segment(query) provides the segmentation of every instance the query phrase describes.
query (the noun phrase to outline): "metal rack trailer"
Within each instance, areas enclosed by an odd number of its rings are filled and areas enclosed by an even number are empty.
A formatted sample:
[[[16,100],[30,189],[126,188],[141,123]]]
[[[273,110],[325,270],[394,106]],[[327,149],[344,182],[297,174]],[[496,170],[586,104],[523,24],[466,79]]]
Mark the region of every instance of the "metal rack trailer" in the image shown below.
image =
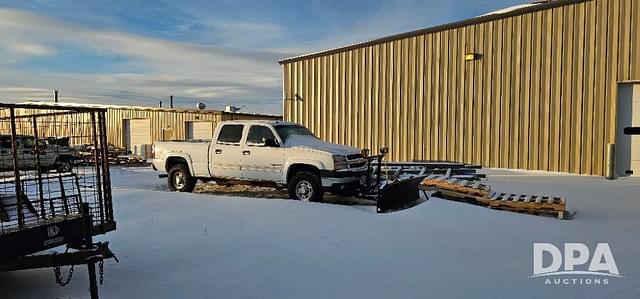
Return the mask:
[[[0,271],[10,271],[54,267],[57,282],[64,285],[60,277],[60,266],[88,265],[89,271],[91,297],[97,298],[96,262],[102,267],[102,260],[113,257],[107,243],[93,243],[93,236],[106,233],[116,229],[113,211],[106,136],[105,109],[81,107],[47,106],[36,104],[0,104]],[[61,167],[73,152],[73,146],[93,145],[93,163]],[[53,253],[44,251],[61,246],[66,246],[65,253]],[[54,138],[66,138],[69,142],[64,144],[45,142]]]

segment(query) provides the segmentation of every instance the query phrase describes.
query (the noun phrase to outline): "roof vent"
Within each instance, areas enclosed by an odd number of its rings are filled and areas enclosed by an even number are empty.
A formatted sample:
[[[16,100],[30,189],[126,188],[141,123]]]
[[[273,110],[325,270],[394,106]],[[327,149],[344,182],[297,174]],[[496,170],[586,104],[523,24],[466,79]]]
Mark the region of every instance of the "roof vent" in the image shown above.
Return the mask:
[[[240,107],[232,106],[233,105],[229,105],[225,107],[225,112],[232,113],[237,113],[239,111],[243,108],[244,108],[244,105]]]

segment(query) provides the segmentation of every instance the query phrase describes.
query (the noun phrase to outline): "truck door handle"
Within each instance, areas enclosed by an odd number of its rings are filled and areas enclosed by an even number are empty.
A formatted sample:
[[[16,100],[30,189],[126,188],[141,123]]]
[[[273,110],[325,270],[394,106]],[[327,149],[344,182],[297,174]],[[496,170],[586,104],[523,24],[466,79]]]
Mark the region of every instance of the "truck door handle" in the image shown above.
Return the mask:
[[[250,155],[250,151],[248,150],[246,150],[242,152],[244,156],[245,155]]]
[[[222,154],[222,150],[220,149],[215,149],[215,154]]]

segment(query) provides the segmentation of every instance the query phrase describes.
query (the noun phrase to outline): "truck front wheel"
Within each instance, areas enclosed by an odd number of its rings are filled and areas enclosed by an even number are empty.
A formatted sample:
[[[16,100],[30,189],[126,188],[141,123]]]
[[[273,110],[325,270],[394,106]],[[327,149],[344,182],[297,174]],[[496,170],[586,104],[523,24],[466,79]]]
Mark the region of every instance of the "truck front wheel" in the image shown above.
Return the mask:
[[[183,164],[179,164],[174,166],[169,170],[168,181],[168,186],[171,191],[184,192],[191,192],[194,190],[196,183],[196,179],[192,177],[187,166]]]
[[[318,202],[322,201],[323,196],[323,192],[320,178],[314,173],[305,171],[301,171],[293,175],[288,185],[288,189],[289,197],[293,199],[303,201]]]

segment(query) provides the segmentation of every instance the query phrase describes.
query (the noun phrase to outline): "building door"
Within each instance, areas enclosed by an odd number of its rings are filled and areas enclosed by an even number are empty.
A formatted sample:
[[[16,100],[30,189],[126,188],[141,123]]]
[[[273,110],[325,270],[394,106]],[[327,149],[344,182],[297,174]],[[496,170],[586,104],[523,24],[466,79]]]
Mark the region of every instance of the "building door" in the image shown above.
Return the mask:
[[[128,119],[124,121],[124,137],[126,149],[131,151],[134,154],[140,155],[145,159],[150,157],[151,145],[152,144],[151,137],[151,126],[150,119]]]
[[[211,121],[188,121],[185,125],[186,130],[185,135],[187,140],[211,140],[213,133],[213,125]]]
[[[627,176],[629,175],[640,176],[640,135],[636,134],[640,127],[640,83],[619,84],[618,101],[618,110],[616,142],[616,173],[620,176]]]

